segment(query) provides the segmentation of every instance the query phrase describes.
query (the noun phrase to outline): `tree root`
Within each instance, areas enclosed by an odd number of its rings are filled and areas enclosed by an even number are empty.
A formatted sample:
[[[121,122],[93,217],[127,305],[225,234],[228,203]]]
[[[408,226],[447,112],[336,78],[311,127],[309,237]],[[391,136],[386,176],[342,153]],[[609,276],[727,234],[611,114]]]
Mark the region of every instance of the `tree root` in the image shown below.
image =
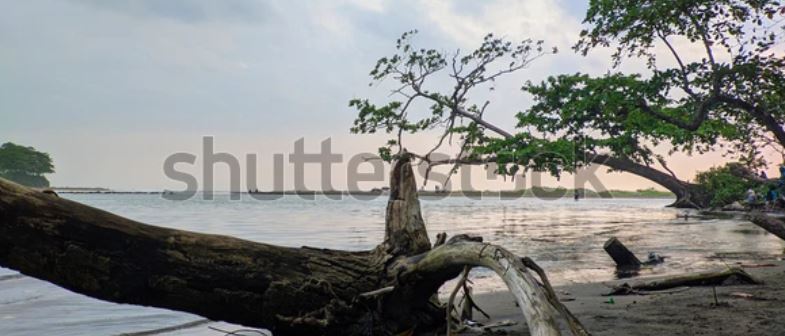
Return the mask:
[[[447,336],[450,336],[452,328],[453,322],[453,316],[452,314],[454,305],[454,301],[457,294],[460,289],[464,287],[471,269],[469,266],[465,266],[459,279],[458,282],[453,290],[450,295],[446,307],[446,331]],[[457,318],[458,322],[461,323],[460,318]]]
[[[523,260],[504,248],[492,244],[484,243],[477,237],[471,237],[464,235],[459,235],[453,237],[444,244],[424,254],[409,258],[396,266],[404,270],[399,278],[405,282],[412,278],[429,278],[442,276],[447,268],[454,267],[478,266],[489,268],[495,272],[502,278],[516,300],[527,322],[531,335],[543,336],[548,335],[561,335],[556,319],[562,319],[569,325],[573,335],[590,335],[575,317],[559,301],[543,271],[530,259]],[[527,265],[532,267],[540,278],[541,283],[532,275]]]

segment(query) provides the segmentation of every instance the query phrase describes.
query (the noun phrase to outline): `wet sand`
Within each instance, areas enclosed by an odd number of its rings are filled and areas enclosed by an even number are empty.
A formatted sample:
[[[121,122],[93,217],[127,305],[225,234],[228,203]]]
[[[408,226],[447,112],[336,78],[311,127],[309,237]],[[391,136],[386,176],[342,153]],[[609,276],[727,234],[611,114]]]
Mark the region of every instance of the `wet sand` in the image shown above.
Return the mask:
[[[763,281],[764,285],[737,285],[716,287],[719,305],[715,305],[712,287],[687,287],[645,295],[613,296],[613,304],[607,303],[609,298],[601,295],[608,292],[611,286],[644,279],[627,279],[600,283],[580,284],[557,287],[556,291],[565,304],[584,324],[593,335],[623,336],[700,335],[785,335],[785,262],[779,260],[759,260],[755,266],[773,263],[774,267],[745,267],[729,261],[730,266],[741,266],[754,277]],[[478,305],[491,315],[492,321],[478,319],[482,323],[504,320],[517,320],[517,325],[498,330],[494,335],[530,335],[521,314],[512,297],[507,292],[497,292],[477,296]],[[571,335],[566,329],[564,335]],[[482,315],[475,312],[475,317]]]

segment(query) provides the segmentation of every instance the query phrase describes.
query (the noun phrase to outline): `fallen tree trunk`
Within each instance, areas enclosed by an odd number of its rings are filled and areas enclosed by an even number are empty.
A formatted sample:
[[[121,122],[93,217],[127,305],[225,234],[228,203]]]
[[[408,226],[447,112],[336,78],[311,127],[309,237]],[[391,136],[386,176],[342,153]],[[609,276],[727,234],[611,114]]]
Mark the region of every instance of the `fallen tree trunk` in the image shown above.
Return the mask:
[[[758,212],[754,212],[750,214],[750,221],[769,232],[769,233],[773,234],[781,239],[785,240],[785,222],[781,219],[772,217],[762,213]]]
[[[166,308],[199,314],[211,319],[270,329],[277,335],[388,335],[407,331],[424,332],[444,326],[444,308],[435,298],[438,288],[446,281],[456,276],[466,266],[489,267],[502,277],[519,303],[532,335],[561,335],[556,320],[564,318],[573,331],[581,335],[589,335],[558,301],[548,287],[544,287],[517,256],[502,248],[467,236],[457,236],[432,249],[420,211],[413,173],[407,159],[396,163],[393,169],[384,240],[375,250],[354,252],[303,247],[292,248],[252,242],[230,237],[175,230],[143,224],[49,194],[31,190],[0,179],[0,265],[86,295],[108,301]]]
[[[781,239],[785,240],[785,220],[757,211],[748,212],[738,211],[701,211],[699,214],[716,218],[731,219],[743,219],[748,220]]]

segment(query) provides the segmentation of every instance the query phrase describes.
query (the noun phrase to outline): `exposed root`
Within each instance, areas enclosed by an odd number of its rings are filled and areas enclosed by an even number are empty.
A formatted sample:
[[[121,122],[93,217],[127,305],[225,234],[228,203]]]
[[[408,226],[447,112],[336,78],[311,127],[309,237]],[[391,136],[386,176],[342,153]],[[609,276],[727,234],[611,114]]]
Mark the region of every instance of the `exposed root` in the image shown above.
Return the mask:
[[[453,317],[452,314],[454,303],[455,298],[459,290],[463,287],[466,282],[471,269],[469,266],[465,266],[459,279],[455,287],[451,293],[447,303],[446,310],[446,331],[447,336],[451,336],[451,330]],[[461,323],[460,318],[458,318],[459,325]]]
[[[468,306],[468,310],[475,309],[482,314],[485,318],[490,319],[490,315],[483,310],[482,308],[477,305],[472,296],[471,293],[470,289],[467,284],[471,280],[467,280],[463,287],[464,291],[464,297],[463,304]]]
[[[523,260],[502,247],[482,242],[480,238],[463,235],[458,235],[451,238],[444,244],[422,255],[412,257],[398,265],[402,269],[401,280],[406,281],[414,278],[425,279],[443,276],[444,272],[457,266],[463,268],[477,266],[490,268],[502,278],[516,300],[527,322],[531,335],[544,336],[556,336],[561,334],[556,320],[563,318],[574,335],[590,335],[587,331],[558,299],[542,269],[529,259]],[[530,268],[536,272],[541,282],[531,274]],[[457,290],[457,286],[450,299],[453,300]],[[464,276],[458,284],[463,286]],[[451,303],[448,312],[452,309]]]

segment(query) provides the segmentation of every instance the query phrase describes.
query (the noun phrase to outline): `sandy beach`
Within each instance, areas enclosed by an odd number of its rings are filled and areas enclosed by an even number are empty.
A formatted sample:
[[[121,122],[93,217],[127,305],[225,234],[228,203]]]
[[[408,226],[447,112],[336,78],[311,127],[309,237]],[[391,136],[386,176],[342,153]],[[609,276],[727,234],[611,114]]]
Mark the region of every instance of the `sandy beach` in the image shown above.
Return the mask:
[[[621,336],[700,335],[785,335],[785,262],[780,258],[776,260],[761,260],[754,265],[729,262],[729,266],[740,266],[757,279],[763,281],[763,285],[733,285],[716,287],[719,305],[715,304],[712,287],[685,287],[643,295],[613,296],[613,303],[608,303],[611,297],[603,296],[612,286],[627,282],[649,280],[654,278],[626,279],[599,283],[579,284],[557,287],[556,291],[564,303],[584,324],[593,335]],[[505,320],[517,321],[517,325],[497,330],[494,335],[529,335],[527,328],[521,317],[521,312],[510,295],[505,292],[494,292],[476,297],[479,306],[491,315],[491,322],[481,317],[478,321],[485,324]],[[475,318],[482,315],[475,312]],[[565,330],[565,335],[570,335],[569,331]]]

